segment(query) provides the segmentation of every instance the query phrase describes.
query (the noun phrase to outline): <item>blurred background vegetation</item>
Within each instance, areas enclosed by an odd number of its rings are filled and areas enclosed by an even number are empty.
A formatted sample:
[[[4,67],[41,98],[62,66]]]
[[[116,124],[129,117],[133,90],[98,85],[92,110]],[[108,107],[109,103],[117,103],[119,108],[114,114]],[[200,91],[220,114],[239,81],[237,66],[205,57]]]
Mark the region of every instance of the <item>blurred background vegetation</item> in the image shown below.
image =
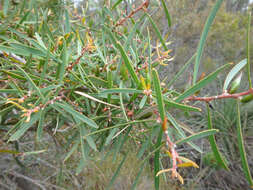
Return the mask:
[[[0,189],[43,189],[44,186],[48,189],[104,189],[108,182],[113,176],[126,152],[130,151],[126,163],[123,167],[119,176],[112,189],[130,189],[133,181],[138,172],[139,161],[135,156],[137,152],[135,143],[140,141],[129,141],[126,147],[116,159],[110,155],[96,154],[79,176],[73,175],[72,168],[77,167],[79,160],[78,156],[71,158],[66,166],[58,160],[64,152],[59,144],[54,142],[50,136],[45,137],[46,143],[42,145],[38,143],[33,143],[33,135],[27,135],[20,145],[23,150],[29,151],[36,147],[51,147],[49,153],[44,153],[39,157],[33,156],[23,161],[33,169],[20,170],[18,164],[7,156],[3,156],[0,160]],[[231,172],[221,170],[213,158],[207,140],[203,139],[199,144],[207,153],[199,154],[190,150],[191,156],[200,166],[200,170],[193,169],[185,171],[187,174],[186,185],[182,186],[168,178],[164,177],[162,181],[161,189],[247,189],[248,185],[242,174],[238,157],[237,146],[231,139],[235,139],[235,113],[230,109],[236,105],[225,100],[220,103],[216,102],[214,104],[216,114],[214,118],[214,127],[220,129],[223,136],[218,136],[217,140],[222,151],[230,163]],[[196,51],[202,30],[211,8],[215,1],[211,0],[166,0],[171,19],[171,27],[168,27],[166,18],[161,8],[161,1],[153,0],[150,4],[151,15],[161,32],[164,39],[171,42],[169,46],[175,59],[170,62],[168,66],[160,68],[159,72],[161,80],[168,81],[172,78],[172,74],[178,71],[183,65]],[[246,44],[247,11],[253,4],[247,0],[227,0],[222,6],[218,13],[209,33],[202,60],[203,64],[200,71],[208,74],[225,63],[233,62],[237,63],[246,57]],[[31,38],[37,30],[46,30],[44,22],[47,22],[49,27],[54,28],[54,35],[61,35],[62,31],[66,31],[66,27],[63,23],[65,18],[65,9],[68,8],[71,19],[87,23],[83,29],[95,30],[100,27],[96,22],[96,18],[99,18],[97,10],[114,2],[109,0],[85,0],[81,1],[55,0],[29,0],[25,6],[33,8],[31,13],[24,15],[20,10],[20,15],[26,16],[26,20],[30,17],[35,17],[39,10],[46,10],[49,16],[45,15],[43,22],[31,26],[30,22],[26,22],[21,26]],[[0,43],[4,40],[6,29],[16,18],[15,10],[23,0],[2,0],[0,6]],[[252,104],[244,108],[243,115],[246,147],[249,153],[249,164],[253,169],[253,154],[252,150],[253,146],[252,130],[253,120]],[[204,112],[188,119],[178,119],[197,131],[207,124]],[[136,189],[153,189],[151,166],[145,165],[144,171]],[[137,7],[143,2],[140,0],[124,0],[118,9],[129,13],[133,7]],[[190,68],[184,76],[174,84],[183,90],[194,68]],[[216,84],[203,93],[212,94],[220,89],[219,78]],[[157,39],[154,30],[150,24],[152,43],[155,47]],[[3,7],[3,3],[9,3],[9,8],[8,17]],[[1,175],[1,170],[12,170],[8,176]],[[253,38],[251,38],[251,47],[253,47]],[[140,17],[137,13],[134,17]],[[37,184],[43,184],[42,188]],[[181,115],[186,113],[175,113]],[[149,159],[151,165],[153,160]]]

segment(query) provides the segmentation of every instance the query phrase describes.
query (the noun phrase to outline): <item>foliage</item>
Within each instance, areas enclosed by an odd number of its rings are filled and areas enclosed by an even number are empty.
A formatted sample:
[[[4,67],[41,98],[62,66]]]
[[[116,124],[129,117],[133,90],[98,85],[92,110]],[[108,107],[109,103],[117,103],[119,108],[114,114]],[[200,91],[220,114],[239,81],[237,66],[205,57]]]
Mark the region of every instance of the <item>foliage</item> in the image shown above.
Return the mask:
[[[4,133],[5,143],[19,143],[28,133],[34,135],[35,143],[43,143],[43,137],[48,133],[57,142],[63,142],[60,147],[65,151],[61,156],[62,165],[67,165],[71,157],[78,157],[78,163],[74,172],[78,175],[87,167],[87,163],[95,158],[96,152],[105,152],[113,155],[112,160],[117,160],[118,155],[123,155],[112,177],[108,182],[106,189],[110,189],[117,179],[119,173],[130,153],[125,149],[125,145],[129,140],[133,141],[138,149],[137,155],[141,165],[132,184],[134,190],[144,167],[153,158],[154,183],[155,189],[160,189],[160,175],[171,171],[171,177],[178,179],[183,185],[184,179],[181,168],[188,167],[200,167],[189,158],[184,148],[188,146],[197,151],[202,153],[201,147],[192,142],[208,136],[214,156],[218,163],[228,170],[227,165],[219,152],[214,136],[219,130],[213,128],[208,102],[226,98],[237,99],[237,128],[239,152],[242,161],[243,171],[249,184],[253,186],[242,134],[240,116],[240,100],[247,96],[252,96],[253,90],[251,86],[243,92],[229,93],[229,88],[234,79],[246,65],[250,76],[250,56],[247,52],[247,59],[235,65],[228,63],[212,71],[207,75],[196,81],[206,38],[212,23],[223,0],[217,1],[208,18],[196,53],[193,57],[171,81],[175,81],[187,68],[188,64],[192,63],[195,67],[193,75],[194,80],[183,92],[179,92],[177,88],[168,88],[160,79],[157,68],[166,66],[173,59],[170,54],[168,43],[150,14],[150,2],[146,1],[128,11],[126,16],[121,10],[121,1],[113,1],[94,13],[84,10],[93,16],[79,15],[70,5],[60,1],[50,1],[48,8],[44,1],[22,1],[15,5],[3,4],[3,13],[2,17],[5,21],[1,27],[0,46],[0,77],[1,129]],[[208,129],[191,132],[179,123],[175,110],[188,114],[202,110],[190,102],[202,101],[207,103],[208,115]],[[226,76],[224,87],[220,95],[207,97],[197,97],[198,92],[215,80],[216,77],[228,68],[232,69]],[[31,152],[24,152],[17,150],[4,149],[0,152],[16,155],[17,157],[40,154],[47,150],[36,149]],[[159,9],[164,11],[168,24],[172,22],[167,5],[163,3]],[[158,41],[154,44],[149,34],[155,35]],[[58,14],[56,7],[61,8]],[[248,49],[251,43],[247,43]],[[249,84],[251,79],[248,75]]]

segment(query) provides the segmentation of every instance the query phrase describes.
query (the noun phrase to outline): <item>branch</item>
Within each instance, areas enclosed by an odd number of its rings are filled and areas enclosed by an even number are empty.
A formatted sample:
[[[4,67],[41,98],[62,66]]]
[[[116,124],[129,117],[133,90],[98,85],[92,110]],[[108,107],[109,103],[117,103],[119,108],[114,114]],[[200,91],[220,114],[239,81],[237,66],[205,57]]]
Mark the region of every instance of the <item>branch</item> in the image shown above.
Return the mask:
[[[242,97],[243,96],[252,94],[253,96],[253,88],[250,88],[248,91],[232,94],[225,92],[220,95],[207,97],[201,97],[191,96],[185,99],[184,101],[201,101],[208,102],[218,99],[232,98],[237,99]]]
[[[136,9],[131,12],[130,13],[127,17],[123,18],[119,21],[116,23],[115,27],[116,27],[123,24],[127,19],[133,17],[134,13],[135,14],[142,9],[143,9],[145,12],[149,5],[149,0],[147,0],[145,1]]]

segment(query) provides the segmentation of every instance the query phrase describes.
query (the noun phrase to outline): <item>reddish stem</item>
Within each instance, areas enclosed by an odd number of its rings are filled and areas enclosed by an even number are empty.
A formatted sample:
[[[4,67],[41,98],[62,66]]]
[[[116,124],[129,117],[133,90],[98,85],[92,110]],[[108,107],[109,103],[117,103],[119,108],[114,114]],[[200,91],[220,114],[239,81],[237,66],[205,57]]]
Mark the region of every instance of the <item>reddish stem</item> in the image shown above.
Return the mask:
[[[252,94],[253,96],[253,88],[251,88],[247,91],[233,94],[230,94],[226,92],[222,93],[221,95],[206,97],[201,97],[191,96],[185,99],[185,101],[202,101],[207,102],[212,101],[218,99],[232,98],[236,99],[246,95]]]

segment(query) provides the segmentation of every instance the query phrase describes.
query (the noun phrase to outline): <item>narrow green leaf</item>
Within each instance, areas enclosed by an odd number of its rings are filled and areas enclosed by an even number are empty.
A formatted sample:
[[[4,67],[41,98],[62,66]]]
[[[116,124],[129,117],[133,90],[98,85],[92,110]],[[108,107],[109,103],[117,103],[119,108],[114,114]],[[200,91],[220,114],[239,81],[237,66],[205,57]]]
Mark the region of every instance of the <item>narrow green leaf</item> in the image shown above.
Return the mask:
[[[81,151],[81,158],[78,166],[76,170],[76,175],[80,174],[83,169],[87,164],[87,159],[85,153],[85,147],[86,149],[84,142],[84,141],[81,137],[81,132],[80,134],[80,141],[81,147],[80,145]]]
[[[190,111],[201,112],[201,109],[197,107],[190,106],[183,104],[177,103],[171,100],[170,100],[165,96],[163,96],[164,100],[164,103],[170,107],[176,108],[181,110]]]
[[[252,88],[252,84],[251,77],[250,72],[251,74],[250,67],[250,44],[251,38],[250,40],[251,32],[250,28],[251,26],[251,14],[252,10],[250,9],[248,14],[248,18],[247,33],[247,43],[246,47],[247,53],[247,71],[249,86],[249,88]]]
[[[97,151],[96,143],[95,142],[91,136],[87,136],[86,139],[88,143],[88,144],[93,150]]]
[[[123,98],[123,97],[122,93],[119,93],[120,103],[120,107],[122,110],[125,120],[128,121],[128,119],[124,105]],[[120,80],[120,88],[122,88],[123,84],[122,80],[121,82]]]
[[[26,152],[22,153],[22,155],[27,156],[35,154],[39,154],[44,152],[48,150],[43,149],[45,150],[34,151]]]
[[[220,152],[216,143],[216,141],[214,135],[211,135],[207,138],[209,138],[209,141],[214,155],[216,160],[217,160],[218,164],[224,168],[224,169],[229,170],[229,169],[226,162]],[[208,104],[206,104],[207,109],[208,113],[208,129],[213,129],[211,116],[210,109]]]
[[[186,136],[184,132],[181,128],[180,126],[170,113],[167,112],[167,116],[168,120],[171,124],[177,131],[179,135],[183,138],[186,138]],[[200,153],[204,153],[203,152],[198,146],[191,142],[187,142],[190,146]]]
[[[226,77],[223,88],[223,91],[229,90],[228,89],[230,83],[233,79],[241,70],[247,63],[247,59],[245,59],[241,61],[232,68]]]
[[[14,94],[19,92],[19,90],[17,89],[0,89],[0,93],[13,93],[11,94],[15,93]]]
[[[105,94],[120,93],[129,93],[133,94],[134,93],[138,94],[143,93],[143,90],[139,90],[127,88],[113,88],[111,89],[104,90],[98,93],[101,94]]]
[[[145,152],[148,147],[149,147],[150,143],[150,138],[146,139],[146,141],[144,143],[143,142],[141,147],[137,154],[137,158],[140,159],[141,159],[141,158]]]
[[[3,8],[3,13],[5,17],[7,16],[9,5],[9,0],[4,0],[3,3],[4,3]]]
[[[121,0],[117,0],[119,1],[116,1],[113,5],[111,9],[113,10],[114,9],[123,1]]]
[[[168,27],[171,27],[171,19],[168,9],[164,0],[161,0],[163,8],[164,8],[164,11],[167,19],[168,25]]]
[[[45,54],[42,52],[36,49],[25,46],[24,45],[24,49],[22,48],[18,48],[10,47],[2,45],[0,45],[0,50],[5,52],[8,53],[12,53],[23,56],[30,56],[31,54],[35,55],[39,57],[45,57]]]
[[[176,98],[175,102],[179,102],[192,95],[196,92],[203,88],[205,86],[209,83],[214,80],[219,73],[229,66],[230,66],[230,63],[229,63],[219,68],[215,71],[208,75],[208,76],[201,80],[193,86],[184,92],[184,93],[177,97],[177,100]]]
[[[40,45],[41,46],[46,50],[47,49],[39,34],[38,34],[36,31],[35,36]]]
[[[217,0],[216,3],[212,9],[208,17],[206,22],[198,45],[196,58],[195,61],[193,77],[193,84],[194,86],[197,81],[198,72],[201,58],[204,48],[204,46],[208,33],[216,15],[223,1],[224,0]]]
[[[68,54],[66,46],[66,43],[64,39],[63,41],[63,46],[62,50],[61,55],[62,62],[60,63],[58,63],[57,74],[56,73],[57,78],[59,81],[60,84],[63,81],[66,69],[68,57],[67,53]]]
[[[136,186],[142,173],[144,168],[146,164],[144,162],[140,167],[137,175],[134,181],[133,182],[132,187],[131,185],[131,190],[135,190],[136,188]]]
[[[166,116],[165,115],[165,111],[163,99],[160,83],[159,77],[157,72],[154,68],[152,71],[153,82],[155,91],[155,93],[156,93],[158,110],[159,111],[162,122],[164,121]],[[160,183],[159,176],[156,176],[157,173],[160,169],[160,150],[159,150],[155,153],[154,168],[155,182],[155,186],[156,190],[159,190],[159,185]],[[160,131],[158,136],[157,141],[155,145],[155,148],[159,147],[161,144],[162,136],[163,132],[162,127],[160,127]]]
[[[184,65],[178,72],[169,82],[167,86],[167,88],[170,88],[179,77],[180,75],[181,77],[181,75],[190,65],[195,59],[196,57],[196,52]]]
[[[31,118],[29,122],[23,122],[23,123],[20,127],[20,129],[19,129],[12,135],[11,136],[9,139],[9,141],[15,141],[19,139],[23,134],[37,122],[40,117],[40,110],[39,112],[32,114]]]
[[[58,106],[63,109],[67,112],[71,114],[72,116],[77,118],[88,125],[95,128],[98,128],[97,124],[92,120],[87,117],[81,113],[77,111],[76,111],[69,105],[56,102],[54,103],[57,107]]]
[[[93,135],[98,133],[102,133],[103,132],[114,128],[118,128],[124,126],[134,124],[148,122],[154,122],[157,120],[152,119],[149,119],[145,120],[138,120],[130,121],[125,123],[119,124],[109,127],[105,128],[92,132],[88,134],[87,133],[87,137],[89,135]]]
[[[148,15],[149,20],[153,27],[162,45],[164,49],[164,50],[168,50],[167,45],[166,47],[166,43],[163,38],[159,30],[159,29],[155,23],[150,15],[146,13],[147,17]]]
[[[42,140],[41,139],[43,131],[43,126],[44,128],[43,123],[44,125],[45,112],[43,109],[41,112],[39,121],[37,129],[36,140],[38,141]]]
[[[141,110],[143,108],[148,98],[148,96],[144,95],[140,102],[139,107]]]
[[[110,133],[106,139],[105,144],[105,145],[109,145],[109,144],[111,141],[116,132],[118,132],[119,129],[117,128],[115,128],[111,130]]]
[[[175,144],[179,145],[187,142],[202,138],[208,136],[213,135],[219,131],[218,129],[211,129],[203,131],[202,131],[189,136],[183,139],[181,139],[175,142]]]
[[[157,72],[154,68],[152,71],[152,75],[153,79],[154,87],[156,95],[158,108],[162,122],[164,121],[165,117],[165,111],[163,97],[161,89],[159,77]]]
[[[15,65],[23,74],[25,77],[29,82],[31,84],[35,91],[37,91],[39,95],[42,99],[43,101],[44,99],[44,97],[40,90],[33,81],[30,77],[20,66],[16,65]]]
[[[78,147],[79,145],[79,141],[76,141],[74,145],[73,145],[71,149],[67,154],[63,161],[63,162],[67,161],[70,157],[75,151]]]
[[[244,145],[244,141],[242,133],[241,124],[240,107],[240,101],[238,98],[237,103],[237,133],[238,143],[240,154],[242,167],[246,178],[251,187],[252,185],[253,187],[253,182],[249,167],[248,163],[245,149]]]
[[[131,31],[127,37],[127,38],[124,44],[124,49],[129,49],[130,44],[134,41],[133,40],[134,34],[136,34],[136,32],[138,29],[143,20],[146,16],[147,15],[143,15],[138,21],[138,22],[135,23],[131,30]]]
[[[29,56],[32,54],[33,56],[42,57],[46,57],[46,51],[42,49],[40,45],[39,46],[38,48],[34,48],[23,44],[17,43],[10,43],[10,45],[12,48],[16,48],[15,49],[20,51],[23,52],[24,56],[26,55]],[[38,49],[39,48],[41,49]]]
[[[69,18],[68,10],[66,8],[65,11],[65,33],[67,33],[71,32]]]
[[[104,87],[108,85],[107,81],[104,80],[100,78],[95,76],[90,75],[86,77],[88,79],[93,83],[98,86],[103,86]]]
[[[126,52],[122,46],[119,41],[116,40],[116,39],[110,30],[106,28],[110,37],[110,38],[114,45],[119,51],[120,52],[125,65],[126,65],[127,69],[130,74],[136,85],[137,86],[139,87],[140,82],[138,78],[137,74],[134,69],[133,66],[133,64],[129,58]]]
[[[110,181],[108,186],[107,186],[106,190],[110,190],[115,181],[119,174],[121,168],[126,160],[127,156],[127,154],[125,155],[124,156],[118,167]]]

